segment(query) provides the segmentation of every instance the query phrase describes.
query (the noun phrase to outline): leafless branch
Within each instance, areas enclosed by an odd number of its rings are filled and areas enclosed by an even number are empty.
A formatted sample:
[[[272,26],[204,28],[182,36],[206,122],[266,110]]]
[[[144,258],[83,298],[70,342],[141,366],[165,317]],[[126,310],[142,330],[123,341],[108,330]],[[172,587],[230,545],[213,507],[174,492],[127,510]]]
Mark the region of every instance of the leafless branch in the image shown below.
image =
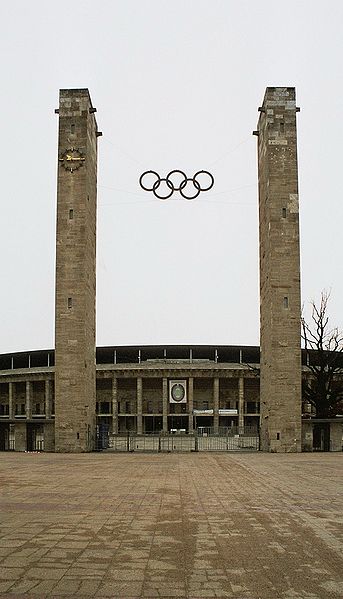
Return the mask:
[[[336,327],[330,328],[329,323],[328,306],[330,295],[328,291],[322,291],[320,303],[311,302],[311,319],[308,323],[303,314],[301,321],[301,334],[305,350],[310,353],[309,369],[312,373],[312,379],[303,381],[303,397],[316,408],[317,416],[326,417],[333,415],[339,404],[343,399],[343,384],[342,377],[337,377],[338,374],[343,373],[343,332]]]

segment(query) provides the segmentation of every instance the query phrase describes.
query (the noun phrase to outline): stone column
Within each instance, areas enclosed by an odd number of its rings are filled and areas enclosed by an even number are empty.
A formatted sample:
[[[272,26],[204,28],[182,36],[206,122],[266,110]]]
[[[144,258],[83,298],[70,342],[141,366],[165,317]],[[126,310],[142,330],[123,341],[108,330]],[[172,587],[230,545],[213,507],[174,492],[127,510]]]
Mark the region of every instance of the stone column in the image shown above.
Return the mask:
[[[44,423],[44,451],[49,452],[53,452],[55,448],[55,439],[54,422]]]
[[[167,378],[163,378],[162,385],[162,390],[163,412],[163,432],[168,432],[168,380]]]
[[[51,419],[52,411],[51,390],[51,383],[49,379],[45,381],[45,416],[47,420]]]
[[[26,381],[26,400],[25,404],[26,414],[26,419],[31,421],[32,417],[32,382],[30,381]]]
[[[240,376],[238,380],[238,398],[239,402],[238,417],[238,423],[239,429],[240,429],[244,428],[244,377]]]
[[[15,391],[14,387],[15,383],[9,382],[8,392],[9,402],[9,420],[14,420],[15,414]]]
[[[18,451],[26,451],[27,449],[27,427],[26,422],[16,422],[15,425],[15,450]]]
[[[55,352],[55,431],[57,452],[84,452],[93,450],[96,428],[96,313],[96,215],[97,193],[97,139],[99,135],[93,107],[88,89],[60,89],[59,109],[58,163],[56,250]]]
[[[305,452],[312,452],[313,450],[313,424],[311,420],[310,419],[302,422],[302,451]]]
[[[112,379],[112,415],[113,413],[112,420],[112,432],[116,434],[118,433],[118,389],[117,378],[114,376]]]
[[[194,386],[193,382],[194,380],[192,377],[188,379],[188,399],[189,421],[189,433],[193,433],[194,429],[194,419],[193,415],[194,401],[193,402],[194,394]]]
[[[299,213],[296,117],[297,113],[295,87],[267,87],[262,106],[259,110],[258,137],[259,220],[260,259],[260,335],[261,357],[260,367],[261,449],[265,451],[289,453],[301,451],[301,378],[302,374],[301,357],[301,319]]]
[[[340,422],[331,422],[330,425],[330,451],[335,452],[342,452],[342,423]]]
[[[213,421],[214,433],[218,434],[219,430],[219,379],[220,378],[216,377],[213,380],[213,406],[214,412]]]
[[[142,378],[138,376],[137,381],[137,432],[138,434],[142,434],[143,430],[142,411],[142,390],[143,392]]]

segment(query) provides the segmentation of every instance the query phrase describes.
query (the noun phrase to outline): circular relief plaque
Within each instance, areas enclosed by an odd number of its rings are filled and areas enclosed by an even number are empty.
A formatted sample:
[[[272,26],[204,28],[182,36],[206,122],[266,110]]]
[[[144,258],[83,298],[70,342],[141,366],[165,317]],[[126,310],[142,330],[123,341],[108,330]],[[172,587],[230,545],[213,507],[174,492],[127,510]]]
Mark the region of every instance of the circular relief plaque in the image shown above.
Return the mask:
[[[171,393],[172,399],[176,402],[180,402],[184,399],[185,395],[185,391],[184,386],[178,383],[177,383],[173,385],[171,389]]]

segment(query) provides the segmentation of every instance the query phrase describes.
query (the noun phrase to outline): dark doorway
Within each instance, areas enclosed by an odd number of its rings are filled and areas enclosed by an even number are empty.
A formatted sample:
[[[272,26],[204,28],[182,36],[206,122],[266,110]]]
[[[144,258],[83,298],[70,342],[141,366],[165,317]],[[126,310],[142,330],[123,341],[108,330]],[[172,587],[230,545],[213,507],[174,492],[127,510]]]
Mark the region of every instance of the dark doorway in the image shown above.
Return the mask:
[[[173,433],[174,434],[178,434],[187,433],[188,431],[188,416],[176,415],[171,414],[168,418],[168,426],[169,432]]]
[[[212,416],[197,416],[196,419],[197,423],[197,427],[209,427],[213,426],[213,420]]]
[[[144,423],[144,432],[147,433],[157,434],[162,430],[163,426],[163,424],[162,417],[158,416],[145,416],[143,417]]]
[[[27,451],[44,451],[44,428],[43,424],[27,423]]]
[[[96,430],[96,450],[101,450],[106,449],[108,448],[109,438],[109,434],[110,426],[108,422],[100,420],[97,425]]]
[[[8,451],[9,447],[9,424],[5,423],[0,423],[0,451]]]
[[[319,424],[314,424],[313,429],[313,451],[321,451],[326,452],[330,451],[330,423],[317,423]]]
[[[14,424],[4,423],[0,423],[0,451],[14,451],[15,449]]]

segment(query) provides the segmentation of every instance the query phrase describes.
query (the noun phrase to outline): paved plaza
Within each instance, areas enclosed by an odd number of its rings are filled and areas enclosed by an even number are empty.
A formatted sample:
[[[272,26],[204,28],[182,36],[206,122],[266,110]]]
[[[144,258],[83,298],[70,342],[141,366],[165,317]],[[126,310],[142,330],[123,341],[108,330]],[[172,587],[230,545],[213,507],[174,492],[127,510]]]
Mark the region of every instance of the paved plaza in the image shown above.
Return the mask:
[[[35,599],[68,597],[87,598],[147,598],[163,597],[261,599],[343,599],[343,454],[190,453],[186,454],[22,454],[0,453],[0,597]]]

